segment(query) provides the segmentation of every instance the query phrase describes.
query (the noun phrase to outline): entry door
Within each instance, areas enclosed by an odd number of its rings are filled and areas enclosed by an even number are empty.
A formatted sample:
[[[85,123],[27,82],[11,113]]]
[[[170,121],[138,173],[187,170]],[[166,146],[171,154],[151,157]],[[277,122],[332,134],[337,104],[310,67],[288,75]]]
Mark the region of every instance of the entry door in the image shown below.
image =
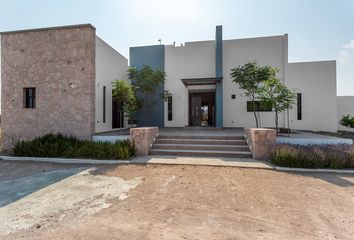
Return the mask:
[[[194,126],[201,126],[201,116],[202,118],[201,109],[202,100],[201,96],[193,96],[192,94],[191,99],[191,125]]]

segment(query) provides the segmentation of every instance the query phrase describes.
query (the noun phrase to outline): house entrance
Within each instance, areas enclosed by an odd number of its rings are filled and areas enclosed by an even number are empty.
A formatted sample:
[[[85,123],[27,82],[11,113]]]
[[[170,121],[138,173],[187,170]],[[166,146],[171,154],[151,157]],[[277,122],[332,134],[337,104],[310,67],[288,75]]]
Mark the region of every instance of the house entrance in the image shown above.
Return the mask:
[[[124,126],[124,114],[122,106],[120,106],[118,102],[114,99],[112,99],[112,127],[113,129],[118,128],[123,128]]]
[[[201,93],[190,93],[189,96],[189,125],[192,126],[215,126],[215,93],[213,92],[205,92]]]

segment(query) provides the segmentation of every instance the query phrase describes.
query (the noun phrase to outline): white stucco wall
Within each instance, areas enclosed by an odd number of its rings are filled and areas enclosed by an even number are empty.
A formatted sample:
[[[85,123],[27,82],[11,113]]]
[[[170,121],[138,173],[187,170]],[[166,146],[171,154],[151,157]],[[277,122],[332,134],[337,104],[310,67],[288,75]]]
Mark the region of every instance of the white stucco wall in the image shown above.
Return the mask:
[[[167,74],[165,86],[165,90],[169,90],[172,95],[173,101],[172,105],[173,115],[172,121],[168,121],[167,114],[167,103],[165,103],[165,127],[183,127],[189,125],[189,105],[188,107],[189,100],[188,91],[180,79],[187,78],[194,78],[215,77],[215,41],[202,41],[200,42],[188,42],[183,46],[165,46],[165,71]],[[207,91],[215,91],[207,86],[200,86],[199,89],[203,89]]]
[[[336,61],[320,61],[318,62],[310,62],[290,63],[288,66],[288,70],[286,76],[286,84],[291,89],[296,89],[296,92],[302,93],[302,120],[297,120],[297,109],[296,104],[290,112],[290,126],[292,129],[305,130],[317,130],[335,132],[337,131],[337,110],[336,87]]]
[[[96,37],[96,97],[95,114],[96,118],[95,131],[96,133],[100,132],[111,131],[112,129],[112,82],[117,79],[127,79],[128,62],[127,58],[123,56],[98,37]],[[106,88],[106,120],[104,124],[103,120],[103,86],[107,87]]]
[[[244,97],[242,92],[230,77],[231,69],[251,61],[256,61],[261,65],[269,65],[279,69],[278,77],[290,88],[302,93],[302,120],[297,120],[297,109],[295,105],[288,115],[291,129],[308,130],[337,131],[336,83],[336,61],[328,61],[304,63],[288,63],[288,34],[276,36],[230,40],[223,40],[223,127],[255,127],[255,120],[252,112],[247,112],[247,104],[248,98]],[[215,41],[204,41],[200,42],[192,42],[180,47],[170,46],[165,46],[165,70],[167,74],[165,89],[170,91],[173,95],[173,121],[167,121],[167,104],[165,104],[165,127],[182,127],[188,125],[189,105],[188,90],[195,91],[198,87],[200,91],[209,87],[209,91],[214,91],[208,86],[201,86],[190,89],[186,88],[180,80],[184,78],[202,78],[215,76]],[[260,112],[262,127],[275,127],[274,112]],[[279,127],[287,127],[287,113],[281,113],[279,117]],[[236,94],[236,99],[231,99],[232,94]]]
[[[348,115],[348,114],[354,117],[354,96],[338,96],[337,99],[337,114],[338,130],[350,131],[354,132],[354,129],[352,128],[347,128],[343,126],[340,125],[339,122],[343,115]]]
[[[284,79],[284,73],[285,63],[287,63],[287,35],[283,35],[279,36],[265,37],[256,38],[229,40],[223,40],[223,72],[224,76],[223,83],[223,123],[224,127],[256,127],[253,112],[247,112],[247,104],[248,98],[243,96],[243,93],[232,80],[230,76],[231,69],[251,61],[256,61],[261,65],[269,65],[278,68],[280,71],[278,75],[280,79]],[[275,127],[274,113],[270,112],[262,112],[260,114],[261,122],[263,127]],[[283,117],[282,114],[279,118],[279,123],[283,124]],[[236,99],[231,99],[232,94],[236,94]]]

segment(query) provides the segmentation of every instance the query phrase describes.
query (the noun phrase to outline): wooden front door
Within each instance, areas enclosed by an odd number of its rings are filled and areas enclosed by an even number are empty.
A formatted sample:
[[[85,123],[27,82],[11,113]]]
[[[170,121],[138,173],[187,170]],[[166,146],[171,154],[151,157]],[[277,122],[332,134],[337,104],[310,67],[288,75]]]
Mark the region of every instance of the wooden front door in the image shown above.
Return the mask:
[[[202,118],[201,111],[201,105],[202,101],[201,96],[196,96],[192,94],[191,95],[191,99],[190,112],[191,116],[190,123],[191,126],[201,126],[201,116]]]
[[[213,92],[203,92],[201,93],[190,93],[189,96],[189,125],[192,126],[214,126],[215,124],[215,93]]]

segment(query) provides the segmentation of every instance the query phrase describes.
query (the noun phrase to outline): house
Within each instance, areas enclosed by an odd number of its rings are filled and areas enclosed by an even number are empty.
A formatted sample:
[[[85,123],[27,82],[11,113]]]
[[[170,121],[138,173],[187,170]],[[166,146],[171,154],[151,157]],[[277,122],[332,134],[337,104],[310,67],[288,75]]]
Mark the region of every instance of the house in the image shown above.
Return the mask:
[[[89,24],[7,32],[1,33],[1,83],[2,97],[1,101],[2,113],[1,131],[2,135],[2,149],[12,148],[13,143],[21,139],[31,138],[51,132],[58,132],[74,135],[84,139],[91,139],[92,135],[99,132],[104,132],[123,127],[125,123],[119,107],[112,99],[112,82],[116,79],[126,79],[126,74],[128,67],[128,60],[96,35],[94,27]]]
[[[296,90],[296,105],[290,111],[280,115],[280,127],[288,127],[300,130],[317,130],[335,132],[338,127],[339,109],[341,114],[350,114],[351,97],[342,102],[336,95],[336,61],[303,62],[288,63],[288,35],[241,39],[223,39],[222,26],[217,26],[214,40],[187,42],[181,46],[171,45],[159,45],[135,47],[130,48],[130,66],[139,68],[146,65],[163,70],[168,74],[165,83],[159,86],[155,99],[157,104],[151,109],[140,109],[136,116],[139,126],[177,127],[194,126],[210,126],[218,128],[255,127],[250,101],[230,78],[231,68],[256,60],[260,65],[269,65],[279,69],[278,77],[291,89]],[[89,24],[5,32],[1,32],[1,71],[2,149],[10,149],[17,140],[31,138],[52,132],[58,132],[77,136],[83,139],[91,139],[94,134],[128,127],[120,107],[112,98],[112,80],[127,78],[128,60],[97,36],[94,27]],[[274,113],[268,108],[258,102],[257,109],[263,127],[274,127]],[[166,102],[159,97],[166,89],[172,94]],[[147,111],[151,118],[147,118]]]
[[[170,45],[161,45],[134,47],[130,48],[130,65],[140,67],[145,64],[162,69],[167,73],[166,83],[159,90],[167,90],[173,95],[167,102],[156,96],[157,105],[152,110],[154,118],[152,123],[146,123],[144,111],[140,111],[138,115],[138,122],[147,125],[153,125],[161,127],[208,126],[223,127],[254,127],[255,123],[248,99],[232,80],[230,76],[231,69],[251,61],[256,61],[261,65],[269,65],[279,69],[278,77],[291,89],[295,89],[297,96],[297,104],[289,113],[289,119],[286,112],[280,115],[280,127],[287,127],[289,121],[290,128],[294,129],[309,130],[337,131],[336,68],[336,61],[305,62],[289,63],[288,58],[288,35],[241,39],[222,39],[222,26],[217,26],[214,40],[187,42],[182,46]],[[274,127],[274,115],[269,108],[261,108],[259,113],[263,127]]]

